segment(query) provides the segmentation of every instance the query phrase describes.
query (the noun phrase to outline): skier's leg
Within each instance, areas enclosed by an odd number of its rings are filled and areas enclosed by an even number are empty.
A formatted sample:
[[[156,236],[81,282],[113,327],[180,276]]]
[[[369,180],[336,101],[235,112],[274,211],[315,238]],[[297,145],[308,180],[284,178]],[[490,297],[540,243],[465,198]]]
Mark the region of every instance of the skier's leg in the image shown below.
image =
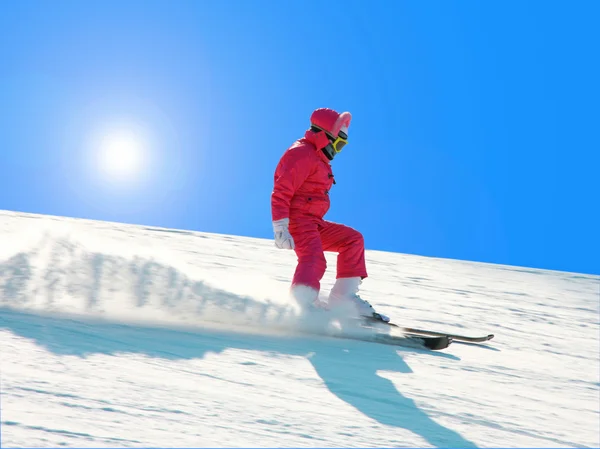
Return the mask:
[[[320,232],[323,250],[328,251],[338,252],[336,281],[330,293],[329,302],[331,307],[342,309],[351,304],[351,310],[357,311],[359,315],[368,316],[375,316],[389,322],[389,317],[376,312],[369,302],[362,299],[358,294],[359,287],[363,279],[367,277],[365,257],[364,239],[361,233],[350,227],[340,224],[324,221],[320,227]]]
[[[313,305],[319,306],[318,296],[320,289],[320,282],[326,270],[327,265],[323,250],[317,222],[313,220],[308,219],[304,220],[295,220],[291,222],[289,230],[295,242],[295,251],[298,258],[297,266],[293,277],[291,290],[294,298],[302,307]]]
[[[366,267],[364,241],[362,234],[358,231],[350,227],[336,223],[324,221],[319,228],[322,243],[322,247],[324,251],[338,252],[337,263],[337,274],[336,278],[343,278],[360,277],[362,280],[368,276]]]

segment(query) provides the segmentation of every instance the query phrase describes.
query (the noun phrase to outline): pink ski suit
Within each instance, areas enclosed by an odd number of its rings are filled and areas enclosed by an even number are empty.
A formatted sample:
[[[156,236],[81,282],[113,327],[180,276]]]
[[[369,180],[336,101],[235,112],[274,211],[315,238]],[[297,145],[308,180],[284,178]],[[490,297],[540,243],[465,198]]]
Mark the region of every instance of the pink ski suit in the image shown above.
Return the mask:
[[[274,187],[271,197],[272,221],[289,218],[289,231],[294,240],[298,263],[291,285],[305,285],[320,291],[320,282],[327,268],[324,251],[338,252],[337,265],[337,278],[367,277],[363,235],[357,231],[347,226],[327,221],[323,219],[330,206],[329,191],[335,182],[329,160],[321,150],[329,143],[326,135],[308,130],[304,137],[295,142],[283,155],[277,166],[274,177]]]

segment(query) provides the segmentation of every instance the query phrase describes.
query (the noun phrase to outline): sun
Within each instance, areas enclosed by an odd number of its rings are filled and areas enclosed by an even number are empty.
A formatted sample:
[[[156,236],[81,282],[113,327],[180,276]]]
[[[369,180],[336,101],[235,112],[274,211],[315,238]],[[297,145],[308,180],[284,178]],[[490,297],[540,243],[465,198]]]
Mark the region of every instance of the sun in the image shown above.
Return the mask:
[[[142,168],[144,160],[144,145],[140,137],[133,132],[129,131],[121,131],[108,134],[101,140],[98,157],[99,167],[103,174],[114,179],[130,178],[139,174]]]

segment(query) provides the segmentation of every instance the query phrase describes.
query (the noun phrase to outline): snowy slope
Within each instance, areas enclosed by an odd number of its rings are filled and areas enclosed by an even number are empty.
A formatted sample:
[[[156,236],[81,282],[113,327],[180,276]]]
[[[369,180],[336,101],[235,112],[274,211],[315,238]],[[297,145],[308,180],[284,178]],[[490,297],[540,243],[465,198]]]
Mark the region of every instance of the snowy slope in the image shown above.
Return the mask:
[[[0,211],[0,339],[1,447],[123,446],[186,447],[211,446],[280,447],[416,447],[598,447],[600,443],[600,277],[369,251],[366,255],[371,277],[363,282],[363,296],[403,325],[472,334],[495,333],[495,339],[485,345],[454,344],[444,351],[428,352],[367,343],[268,331],[270,324],[282,321],[292,327],[297,311],[287,298],[287,284],[295,265],[294,253],[275,249],[271,240],[255,239],[6,212]],[[238,323],[261,323],[260,331],[239,333],[233,326],[206,324],[227,317]],[[328,254],[330,270],[323,284],[326,290],[332,285],[336,255]]]

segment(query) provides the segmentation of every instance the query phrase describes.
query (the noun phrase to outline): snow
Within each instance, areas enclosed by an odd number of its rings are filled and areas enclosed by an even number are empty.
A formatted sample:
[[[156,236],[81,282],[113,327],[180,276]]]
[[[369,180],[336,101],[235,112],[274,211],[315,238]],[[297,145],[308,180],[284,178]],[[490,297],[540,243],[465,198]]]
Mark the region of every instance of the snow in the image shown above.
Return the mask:
[[[483,345],[453,343],[448,349],[434,352],[299,334],[293,330],[300,321],[297,308],[287,297],[288,282],[296,263],[294,252],[276,249],[269,240],[0,211],[0,337],[1,447],[202,447],[600,447],[600,276],[367,251],[370,277],[363,282],[362,295],[400,324],[471,335],[494,333],[496,338]],[[326,292],[334,282],[335,255],[327,253],[329,269],[322,286]],[[258,323],[255,329],[240,327],[244,323]]]

